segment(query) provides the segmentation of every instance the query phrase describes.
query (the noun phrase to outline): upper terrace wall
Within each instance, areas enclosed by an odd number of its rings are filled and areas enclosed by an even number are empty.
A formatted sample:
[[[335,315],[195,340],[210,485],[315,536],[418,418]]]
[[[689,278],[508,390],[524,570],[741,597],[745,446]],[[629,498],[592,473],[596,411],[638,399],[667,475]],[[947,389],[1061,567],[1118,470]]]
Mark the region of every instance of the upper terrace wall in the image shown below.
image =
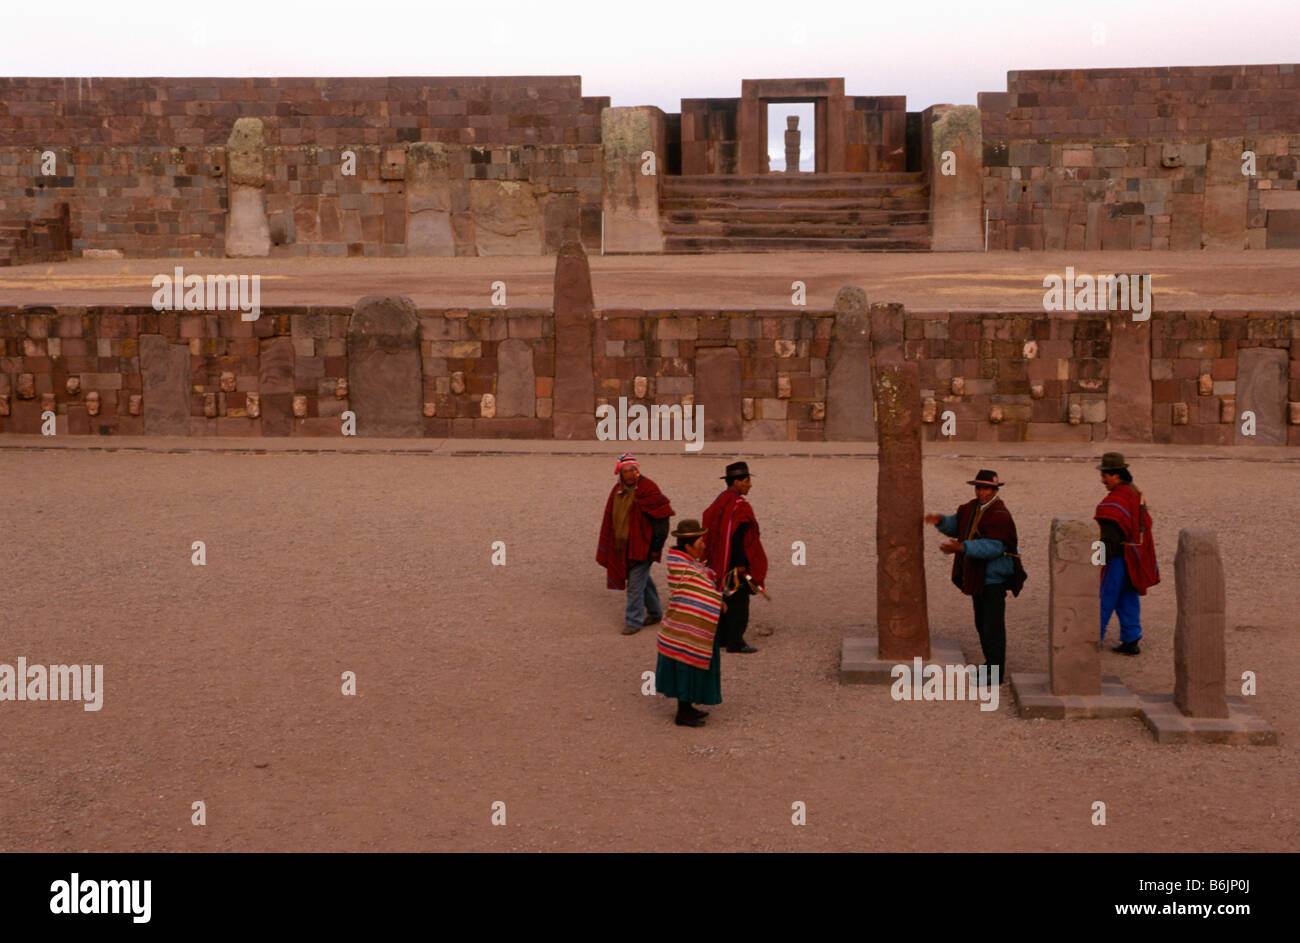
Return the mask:
[[[1007,92],[981,92],[978,98],[984,121],[984,141],[1192,137],[1228,137],[1300,132],[1300,78],[1294,64],[1270,65],[1015,71],[1008,73]]]
[[[984,206],[988,213],[990,249],[1223,249],[1300,247],[1300,80],[1294,64],[1010,72],[1006,92],[979,93],[983,150]],[[1255,175],[1243,175],[1243,151],[1255,155]]]
[[[319,147],[435,141],[451,144],[599,145],[600,139],[599,110],[609,104],[608,98],[582,97],[579,76],[487,76],[475,77],[288,78],[0,78],[0,144],[43,148],[97,145],[191,147],[224,145],[236,117],[258,117],[264,122],[267,146],[313,145]]]

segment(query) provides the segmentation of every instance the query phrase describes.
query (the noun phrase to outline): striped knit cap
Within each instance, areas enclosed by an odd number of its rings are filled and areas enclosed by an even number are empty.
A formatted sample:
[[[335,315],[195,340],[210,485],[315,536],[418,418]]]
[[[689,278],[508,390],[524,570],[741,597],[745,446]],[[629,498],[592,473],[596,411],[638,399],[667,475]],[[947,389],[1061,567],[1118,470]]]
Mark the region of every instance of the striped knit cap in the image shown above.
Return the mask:
[[[625,468],[630,468],[639,469],[639,464],[635,457],[630,453],[624,453],[618,457],[616,464],[615,474],[619,476]]]

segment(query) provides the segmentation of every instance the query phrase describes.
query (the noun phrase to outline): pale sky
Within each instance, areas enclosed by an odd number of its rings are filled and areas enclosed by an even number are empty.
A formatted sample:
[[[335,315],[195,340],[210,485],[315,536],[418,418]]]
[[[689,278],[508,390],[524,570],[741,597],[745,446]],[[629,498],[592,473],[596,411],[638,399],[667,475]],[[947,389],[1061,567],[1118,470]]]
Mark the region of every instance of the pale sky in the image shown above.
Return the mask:
[[[1294,62],[1300,59],[1300,1],[1280,0],[1158,2],[1154,0],[1094,0],[1083,9],[1052,0],[1034,6],[1021,0],[897,0],[885,4],[862,0],[690,0],[503,0],[442,2],[229,0],[208,3],[0,0],[0,73],[21,76],[281,76],[549,74],[582,75],[584,94],[610,96],[614,105],[654,104],[675,113],[682,97],[738,96],[741,78],[844,77],[850,95],[906,94],[910,111],[943,102],[975,104],[977,92],[1004,90],[1007,70]]]

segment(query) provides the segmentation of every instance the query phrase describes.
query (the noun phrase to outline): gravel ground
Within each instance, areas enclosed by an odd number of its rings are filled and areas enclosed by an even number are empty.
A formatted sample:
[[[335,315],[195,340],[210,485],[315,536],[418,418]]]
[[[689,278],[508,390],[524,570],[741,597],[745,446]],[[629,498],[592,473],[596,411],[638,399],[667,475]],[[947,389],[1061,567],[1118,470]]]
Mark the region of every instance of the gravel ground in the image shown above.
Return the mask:
[[[1279,730],[1279,747],[1157,746],[1138,720],[1020,721],[1005,695],[996,713],[969,703],[892,702],[886,688],[837,684],[839,642],[874,619],[874,461],[863,458],[754,458],[754,503],[771,559],[770,602],[754,599],[750,637],[759,654],[723,657],[723,700],[704,729],[675,728],[669,702],[641,694],[642,672],[654,668],[654,632],[620,636],[622,594],[608,591],[593,556],[599,515],[613,476],[608,458],[554,456],[114,454],[75,451],[0,453],[6,501],[2,663],[103,663],[105,694],[99,713],[68,703],[0,703],[0,851],[582,850],[1295,851],[1297,843],[1297,561],[1292,524],[1300,515],[1300,465],[1241,461],[1156,460],[1133,468],[1153,510],[1165,581],[1144,600],[1144,654],[1134,659],[1103,652],[1103,668],[1140,692],[1171,692],[1176,529],[1196,525],[1217,531],[1228,579],[1227,677],[1258,673],[1257,711]],[[1047,539],[1052,516],[1089,516],[1102,491],[1090,464],[984,459],[1010,484],[1003,494],[1018,521],[1030,582],[1008,609],[1010,670],[1046,670]],[[643,465],[683,516],[698,516],[717,491],[725,453],[710,460],[656,454]],[[968,602],[952,587],[932,529],[927,556],[932,634],[952,635],[978,655]],[[950,511],[969,496],[973,461],[930,458],[924,471],[928,510]],[[358,696],[341,695],[341,672],[356,671]],[[191,543],[206,541],[207,567],[191,566]],[[492,541],[506,541],[507,566],[491,565]],[[792,541],[807,543],[807,566],[791,565]],[[189,824],[195,800],[207,803],[206,827]],[[493,802],[506,802],[507,826],[490,825]],[[794,801],[807,803],[807,826],[791,826]],[[1096,800],[1107,803],[1106,827],[1089,824]]]

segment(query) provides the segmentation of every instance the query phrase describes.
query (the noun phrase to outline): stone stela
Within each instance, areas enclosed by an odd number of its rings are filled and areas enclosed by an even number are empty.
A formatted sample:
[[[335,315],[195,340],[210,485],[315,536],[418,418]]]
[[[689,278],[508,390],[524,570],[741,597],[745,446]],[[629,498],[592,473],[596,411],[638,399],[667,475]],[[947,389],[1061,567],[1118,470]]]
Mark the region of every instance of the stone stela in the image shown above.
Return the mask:
[[[1011,687],[1021,718],[1086,719],[1134,716],[1138,711],[1137,697],[1114,676],[1101,677],[1100,663],[1098,568],[1093,562],[1094,544],[1101,532],[1094,519],[1070,520],[1054,519],[1051,526],[1049,549],[1049,630],[1048,673],[1011,671]]]
[[[1141,717],[1158,744],[1199,742],[1238,745],[1276,745],[1277,732],[1249,706],[1247,697],[1226,695],[1225,646],[1226,594],[1224,570],[1215,534],[1205,529],[1184,529],[1179,532],[1175,566],[1177,613],[1174,637],[1174,694],[1140,694]]]

